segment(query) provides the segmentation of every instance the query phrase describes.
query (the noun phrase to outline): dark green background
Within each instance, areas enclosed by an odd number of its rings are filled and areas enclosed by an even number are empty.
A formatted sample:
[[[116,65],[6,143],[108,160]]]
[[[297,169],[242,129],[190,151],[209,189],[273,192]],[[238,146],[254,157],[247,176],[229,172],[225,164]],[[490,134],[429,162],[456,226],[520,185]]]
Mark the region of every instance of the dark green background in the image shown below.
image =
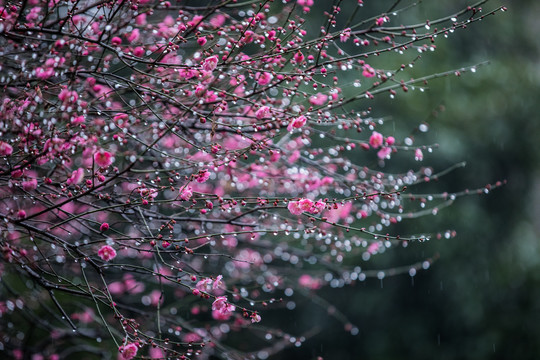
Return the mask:
[[[296,335],[317,326],[323,329],[318,335],[306,341],[302,347],[289,349],[274,358],[314,359],[320,356],[326,359],[533,359],[540,358],[540,289],[539,204],[540,196],[538,139],[540,134],[538,112],[540,67],[538,52],[540,41],[538,37],[540,3],[524,0],[508,2],[492,1],[482,6],[487,10],[502,4],[508,9],[446,39],[437,39],[438,50],[425,55],[412,71],[416,74],[429,74],[489,60],[491,64],[459,78],[452,77],[430,82],[430,90],[423,93],[414,91],[390,101],[385,94],[373,102],[374,116],[391,116],[397,128],[414,130],[422,121],[429,121],[430,131],[418,139],[427,143],[437,143],[441,146],[432,154],[425,153],[425,164],[439,170],[457,162],[466,161],[467,166],[446,176],[430,189],[454,191],[478,187],[500,180],[508,180],[508,185],[487,195],[460,198],[453,206],[440,211],[439,215],[407,222],[404,233],[454,228],[459,236],[449,240],[436,240],[383,254],[373,266],[404,265],[439,253],[440,257],[429,270],[419,272],[412,281],[408,275],[386,278],[382,283],[375,279],[340,289],[325,289],[318,294],[342,311],[361,331],[356,337],[343,331],[343,324],[328,316],[323,307],[304,304],[290,317],[286,330]],[[418,20],[445,15],[467,3],[462,1],[426,1],[409,14]],[[378,9],[382,11],[389,2],[366,2],[365,10]],[[317,7],[329,7],[332,2],[317,1]],[[280,317],[274,320],[282,324],[285,320]]]

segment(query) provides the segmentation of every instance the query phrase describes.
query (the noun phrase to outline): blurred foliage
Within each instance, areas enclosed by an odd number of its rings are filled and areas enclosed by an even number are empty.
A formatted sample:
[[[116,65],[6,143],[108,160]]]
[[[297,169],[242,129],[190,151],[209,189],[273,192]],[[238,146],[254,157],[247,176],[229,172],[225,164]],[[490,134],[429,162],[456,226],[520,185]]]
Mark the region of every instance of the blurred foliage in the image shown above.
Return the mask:
[[[415,134],[417,143],[439,143],[433,153],[425,153],[424,165],[440,170],[464,160],[467,166],[450,173],[428,189],[441,192],[480,187],[498,180],[508,180],[507,186],[486,195],[461,198],[453,206],[440,211],[438,216],[412,220],[401,227],[399,232],[410,233],[454,228],[457,232],[457,238],[438,240],[390,251],[377,257],[369,266],[400,266],[439,254],[440,258],[426,271],[419,272],[414,278],[404,275],[377,280],[373,279],[340,289],[324,289],[318,294],[344,313],[361,330],[355,337],[344,332],[342,324],[327,315],[325,307],[299,304],[301,313],[290,322],[288,330],[295,334],[317,326],[323,330],[300,348],[290,348],[276,358],[377,359],[536,359],[540,351],[540,301],[540,247],[539,243],[540,157],[539,141],[540,129],[537,104],[540,75],[538,28],[539,3],[531,0],[517,0],[506,4],[493,0],[484,5],[485,9],[504,4],[509,11],[488,18],[464,31],[457,31],[447,39],[437,38],[437,51],[421,56],[412,71],[415,75],[439,72],[490,60],[490,65],[477,68],[477,72],[430,81],[428,92],[411,91],[392,100],[385,95],[379,96],[368,105],[373,107],[373,116],[392,117],[384,126],[395,126],[396,132],[413,131],[421,123],[428,122],[430,131],[425,134]],[[415,19],[437,18],[466,5],[463,1],[424,1],[404,15]],[[383,11],[381,2],[365,1],[366,12],[376,9]],[[319,1],[317,7],[330,8],[332,1]],[[388,61],[409,61],[390,55]],[[370,59],[373,66],[379,66],[378,60]],[[282,323],[284,318],[275,318],[276,323]]]

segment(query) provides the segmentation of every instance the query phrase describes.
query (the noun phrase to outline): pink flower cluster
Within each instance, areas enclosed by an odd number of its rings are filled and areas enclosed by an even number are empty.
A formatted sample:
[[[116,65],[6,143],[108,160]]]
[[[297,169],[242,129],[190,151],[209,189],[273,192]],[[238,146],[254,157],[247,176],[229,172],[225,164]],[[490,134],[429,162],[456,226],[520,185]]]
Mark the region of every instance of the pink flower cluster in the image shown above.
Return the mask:
[[[204,170],[200,170],[198,174],[196,175],[198,184],[199,183],[203,183],[205,182],[209,179],[210,175],[210,172],[206,169],[202,169]]]
[[[298,282],[299,285],[305,288],[313,290],[316,290],[322,287],[322,280],[319,278],[314,278],[308,274],[304,274],[299,277]]]
[[[262,106],[262,107],[258,109],[255,113],[256,118],[258,119],[262,119],[268,117],[270,114],[270,108],[267,106]]]
[[[316,106],[320,106],[324,105],[327,101],[328,100],[328,96],[324,94],[320,93],[317,93],[317,94],[310,97],[309,99],[309,103]]]
[[[271,73],[265,72],[260,73],[260,72],[256,74],[256,78],[259,85],[264,86],[270,84],[273,78],[273,76]]]
[[[203,70],[211,72],[217,67],[218,61],[218,57],[214,55],[209,57],[204,60],[202,66]]]
[[[127,344],[119,347],[119,351],[121,355],[119,359],[126,360],[130,360],[134,358],[137,354],[138,348],[136,344],[134,343],[129,343]]]
[[[77,168],[79,169],[74,170],[71,175],[66,181],[67,185],[76,185],[80,183],[81,183],[84,178],[84,169],[82,168]]]
[[[114,157],[113,157],[112,153],[108,152],[109,151],[100,150],[94,154],[94,160],[95,164],[99,166],[99,167],[106,168],[111,165],[114,161]]]
[[[391,146],[395,143],[394,137],[390,136],[384,139],[383,135],[375,131],[374,131],[370,137],[369,142],[370,146],[375,149],[379,148],[381,149],[377,152],[377,156],[382,160],[387,158],[392,152]]]
[[[1,141],[0,142],[0,156],[7,156],[11,155],[13,151],[13,147],[9,144],[5,142]]]
[[[375,71],[370,65],[366,64],[363,66],[363,70],[362,75],[367,78],[375,77],[376,73]]]
[[[303,115],[300,116],[291,120],[291,121],[288,126],[287,129],[289,132],[293,130],[295,128],[299,128],[303,127],[306,123],[307,122],[307,118]]]
[[[111,246],[107,245],[103,245],[98,251],[98,255],[101,259],[105,261],[109,261],[115,258],[117,254],[115,250]]]
[[[303,11],[307,13],[308,12],[310,11],[311,6],[315,5],[314,4],[314,0],[297,0],[298,5],[304,6],[303,7]]]
[[[290,201],[287,207],[291,214],[296,215],[301,215],[304,211],[312,214],[317,214],[323,211],[326,207],[326,203],[321,199],[315,202],[309,199],[302,198],[302,199],[295,201]]]
[[[197,282],[196,287],[198,290],[208,292],[212,290],[222,289],[223,285],[224,285],[222,280],[223,276],[219,274],[215,280],[213,280],[209,278],[205,278]]]
[[[218,320],[227,320],[232,314],[235,310],[235,306],[227,302],[227,296],[218,296],[212,304],[213,317]]]
[[[193,190],[191,186],[185,186],[180,190],[180,194],[179,195],[180,199],[185,201],[189,200],[192,196],[193,194]]]

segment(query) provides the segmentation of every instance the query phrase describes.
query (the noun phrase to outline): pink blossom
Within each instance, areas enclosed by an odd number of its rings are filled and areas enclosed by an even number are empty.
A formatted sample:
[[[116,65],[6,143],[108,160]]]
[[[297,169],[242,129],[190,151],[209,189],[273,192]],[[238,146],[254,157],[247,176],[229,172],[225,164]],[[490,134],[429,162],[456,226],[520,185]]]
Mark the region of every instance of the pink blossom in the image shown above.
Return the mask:
[[[256,77],[258,84],[262,86],[267,85],[272,81],[273,77],[274,76],[270,73],[268,72],[264,72],[260,73],[260,72],[256,74]]]
[[[324,94],[320,93],[319,93],[315,95],[314,95],[309,98],[309,103],[313,105],[320,106],[324,105],[328,99],[328,96]]]
[[[212,288],[213,290],[221,288],[223,286],[223,282],[222,280],[223,276],[222,275],[218,275],[216,279],[212,285]]]
[[[239,251],[235,258],[239,261],[235,262],[235,266],[239,268],[246,269],[250,268],[251,265],[255,266],[259,266],[263,264],[263,260],[261,255],[259,252],[246,248]]]
[[[128,114],[124,113],[117,113],[113,118],[114,121],[119,123],[123,123],[124,122],[129,118]]]
[[[304,212],[308,212],[314,214],[318,214],[326,208],[326,204],[324,201],[320,200],[314,203],[312,200],[303,198],[297,201],[290,201],[287,207],[291,214],[296,215],[300,215]]]
[[[209,57],[204,60],[202,66],[203,70],[211,72],[212,71],[217,67],[218,61],[218,57],[215,55]]]
[[[207,41],[207,38],[204,36],[197,38],[197,43],[201,46],[205,45]]]
[[[254,313],[250,316],[251,318],[251,322],[253,323],[257,323],[261,321],[261,317],[258,313]]]
[[[343,31],[340,35],[340,40],[341,42],[345,42],[350,38],[351,34],[351,30],[352,29],[348,28],[344,30]]]
[[[202,183],[206,182],[209,178],[210,176],[210,172],[207,170],[205,169],[200,171],[197,177],[197,181],[198,183]]]
[[[25,174],[24,173],[21,169],[17,169],[15,170],[11,173],[11,177],[14,179],[16,179],[21,177]]]
[[[390,136],[386,138],[386,143],[388,146],[392,146],[395,142],[395,138],[391,136]]]
[[[373,254],[377,252],[380,247],[380,243],[378,242],[374,242],[369,245],[367,249],[367,252],[372,255]]]
[[[119,351],[121,355],[121,359],[124,360],[130,360],[134,358],[137,354],[138,348],[136,344],[134,343],[129,343],[127,344],[119,347]]]
[[[217,28],[218,27],[220,27],[225,23],[226,19],[225,15],[221,14],[219,14],[210,19],[209,23],[213,26]]]
[[[297,0],[298,4],[303,6],[303,10],[304,12],[308,12],[310,11],[310,7],[314,4],[314,0]]]
[[[135,28],[132,32],[126,35],[127,36],[127,40],[131,43],[135,42],[139,39],[140,35],[139,29]]]
[[[258,109],[255,113],[256,118],[259,119],[267,118],[270,112],[270,108],[267,106],[262,106],[262,107]]]
[[[77,125],[77,124],[81,124],[85,122],[85,118],[84,115],[80,115],[80,116],[73,117],[71,120],[71,123]]]
[[[324,201],[320,200],[318,200],[312,207],[310,210],[311,213],[316,214],[320,213],[321,212],[326,208],[326,204]]]
[[[154,290],[149,294],[150,302],[152,306],[156,306],[159,304],[163,304],[164,302],[164,296],[161,291],[156,289],[157,290]]]
[[[115,250],[111,246],[107,245],[103,245],[98,251],[98,255],[101,259],[105,261],[109,261],[115,258],[117,254]]]
[[[138,57],[141,57],[144,53],[145,52],[143,47],[137,46],[139,47],[134,48],[133,50],[133,54]]]
[[[30,11],[26,16],[26,20],[29,22],[33,22],[33,21],[38,19],[41,8],[37,7],[33,7],[35,8],[30,9]]]
[[[332,177],[326,176],[321,179],[321,184],[324,186],[332,184],[334,181],[334,179]]]
[[[29,191],[33,190],[37,188],[37,179],[33,178],[22,182],[22,187],[25,191]]]
[[[313,205],[313,201],[312,201],[308,199],[302,199],[298,201],[299,205],[298,205],[302,211],[306,212],[310,211]]]
[[[386,17],[379,17],[381,18],[377,18],[376,21],[376,25],[379,26],[383,25],[386,21]]]
[[[107,231],[109,228],[109,224],[105,222],[103,223],[102,223],[100,227],[100,231]]]
[[[136,281],[133,277],[128,274],[126,274],[123,279],[124,290],[131,294],[137,294],[143,292],[145,287],[143,283],[139,282]]]
[[[121,281],[117,281],[108,284],[108,290],[111,294],[116,295],[124,293],[126,289],[124,283],[120,282]]]
[[[289,124],[287,128],[288,131],[292,131],[295,128],[300,128],[306,124],[307,118],[303,115],[293,119]]]
[[[113,37],[111,40],[112,45],[118,46],[119,45],[123,42],[122,41],[120,37]]]
[[[300,157],[300,151],[298,150],[296,150],[289,156],[288,161],[288,162],[292,164],[297,161]]]
[[[180,190],[180,196],[179,194],[180,199],[184,200],[185,201],[189,200],[192,196],[193,195],[192,188],[191,186],[186,186]]]
[[[45,69],[41,67],[37,67],[35,71],[36,75],[37,78],[41,80],[45,80],[53,76],[54,74],[54,69],[52,68],[47,68]]]
[[[375,71],[370,65],[366,64],[363,66],[363,70],[362,75],[367,78],[370,78],[375,76],[376,75]]]
[[[182,340],[188,343],[197,342],[201,341],[201,337],[199,334],[192,332],[184,335]]]
[[[382,147],[377,153],[378,158],[382,160],[383,159],[387,158],[390,154],[392,150],[391,149],[390,147]]]
[[[281,155],[280,152],[276,151],[272,151],[272,153],[270,155],[270,161],[272,162],[276,162],[280,159]]]
[[[302,52],[298,51],[300,52],[295,53],[293,57],[294,60],[296,64],[299,64],[303,62],[305,58]]]
[[[369,144],[374,148],[378,148],[383,145],[383,138],[382,134],[378,133],[379,132],[374,131],[371,136],[369,140]]]
[[[207,90],[205,86],[201,84],[198,84],[195,88],[194,94],[196,95],[194,96],[200,97],[198,98],[205,96],[205,94]]]
[[[296,215],[301,215],[303,212],[303,210],[301,209],[298,201],[293,201],[289,202],[287,207],[291,214]]]
[[[423,159],[423,153],[421,149],[416,149],[415,152],[415,160],[418,161],[422,161]]]
[[[298,280],[299,285],[305,288],[313,290],[316,290],[322,287],[322,280],[318,278],[314,278],[308,274],[304,274],[299,277]]]
[[[84,177],[84,170],[83,168],[79,168],[75,170],[74,170],[71,175],[70,178],[67,179],[66,183],[69,185],[75,185],[81,183]]]
[[[199,25],[204,17],[205,16],[199,15],[195,15],[191,21],[187,22],[187,25],[194,27]],[[172,27],[172,24],[171,25]]]
[[[140,13],[140,14],[136,16],[135,21],[137,25],[146,25],[146,13]],[[140,3],[142,3],[141,1]]]
[[[197,289],[201,291],[207,292],[212,284],[212,280],[209,278],[205,278],[197,282],[196,286],[196,290]]]
[[[5,142],[1,141],[0,142],[0,156],[7,156],[11,155],[13,151],[13,147],[9,144]]]
[[[229,320],[232,314],[232,312],[223,312],[216,310],[212,310],[212,318],[215,320],[224,321]]]
[[[84,312],[80,313],[76,313],[72,314],[72,318],[78,320],[83,323],[91,323],[94,319],[94,313],[93,309],[90,308],[86,308]]]
[[[267,36],[269,41],[275,41],[276,39],[276,34],[277,34],[275,30],[270,30],[272,31],[269,31]]]
[[[114,158],[110,152],[102,150],[100,150],[94,154],[94,160],[97,165],[101,167],[106,168],[109,166],[114,162]]]
[[[235,310],[235,306],[227,302],[227,297],[225,296],[218,296],[212,304],[212,310],[218,312],[222,315],[226,315],[225,316],[230,314]]]
[[[243,39],[246,43],[250,43],[253,42],[254,38],[254,34],[253,31],[249,30],[245,31]]]

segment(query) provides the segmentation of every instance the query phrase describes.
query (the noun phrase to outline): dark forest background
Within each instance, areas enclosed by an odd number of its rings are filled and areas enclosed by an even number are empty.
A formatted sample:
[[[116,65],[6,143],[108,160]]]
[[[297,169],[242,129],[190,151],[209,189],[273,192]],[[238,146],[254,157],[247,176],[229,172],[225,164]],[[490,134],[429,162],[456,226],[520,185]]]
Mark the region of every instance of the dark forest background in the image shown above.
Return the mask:
[[[540,217],[540,168],[539,155],[540,124],[538,114],[540,67],[539,56],[540,2],[521,0],[505,2],[491,1],[483,6],[487,9],[502,4],[508,6],[508,11],[489,18],[449,37],[437,39],[437,51],[423,55],[414,68],[412,74],[428,74],[490,61],[490,65],[479,67],[476,73],[429,82],[429,92],[411,91],[392,100],[385,95],[377,97],[373,103],[373,115],[387,117],[386,126],[394,126],[397,137],[411,132],[419,142],[440,144],[432,153],[425,152],[424,163],[438,171],[465,160],[466,166],[417,191],[456,191],[467,188],[476,188],[500,180],[508,180],[507,185],[487,195],[460,198],[453,206],[441,210],[438,215],[405,222],[399,229],[405,233],[455,229],[458,237],[429,242],[387,252],[370,261],[366,267],[381,268],[404,265],[438,255],[438,260],[426,271],[420,271],[413,279],[407,275],[368,280],[340,289],[324,289],[319,295],[346,315],[360,330],[356,337],[345,332],[342,323],[329,316],[324,306],[300,304],[294,312],[286,313],[287,321],[276,311],[275,324],[287,323],[286,329],[296,335],[317,328],[323,329],[299,348],[290,348],[275,358],[314,359],[319,356],[329,359],[537,359],[540,355]],[[443,16],[468,4],[463,1],[425,1],[405,15],[419,21]],[[374,67],[406,60],[391,56],[371,61]],[[365,1],[365,11],[382,10],[382,2]],[[427,123],[430,130],[425,134],[414,130],[422,123]],[[332,1],[319,1],[317,7],[331,7]]]

